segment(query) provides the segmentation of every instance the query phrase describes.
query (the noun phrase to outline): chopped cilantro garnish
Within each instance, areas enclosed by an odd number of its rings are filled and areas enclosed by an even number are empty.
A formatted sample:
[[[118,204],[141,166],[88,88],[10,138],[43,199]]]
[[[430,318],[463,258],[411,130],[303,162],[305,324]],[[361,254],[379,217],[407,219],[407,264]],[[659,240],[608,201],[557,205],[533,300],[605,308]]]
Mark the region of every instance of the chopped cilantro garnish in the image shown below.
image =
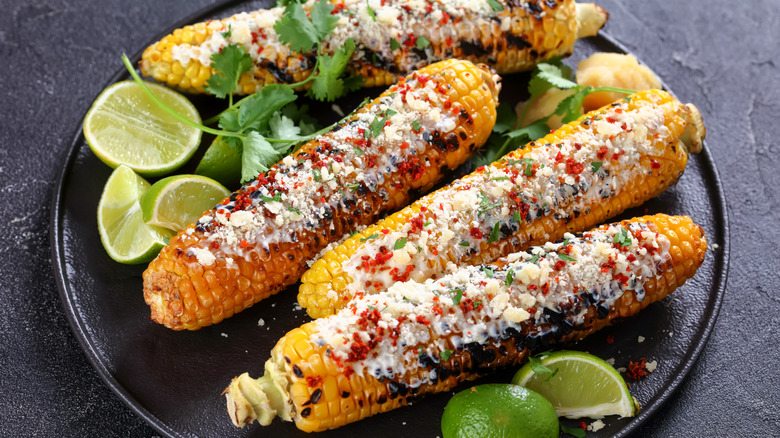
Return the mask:
[[[513,280],[514,272],[512,268],[509,268],[506,274],[505,280],[505,284],[506,286],[510,286],[512,284]]]
[[[390,46],[391,50],[396,50],[400,48],[400,43],[399,45],[398,41],[393,38],[391,38],[390,41]]]
[[[357,190],[360,186],[360,184],[356,183],[347,183],[347,187],[353,192]]]
[[[522,219],[522,216],[519,211],[515,211],[513,214],[512,218],[513,222],[518,223],[520,223]]]
[[[613,242],[622,246],[627,247],[631,245],[632,241],[628,231],[626,228],[621,228],[620,232],[615,234],[613,238]]]
[[[274,202],[281,202],[281,192],[276,192],[273,197],[269,197],[261,195],[260,198],[263,201],[267,203]]]
[[[481,214],[487,211],[502,205],[503,204],[499,201],[492,203],[486,194],[482,191],[479,192],[480,200],[478,214]]]
[[[538,356],[533,356],[529,358],[529,363],[534,373],[541,375],[550,374],[554,371],[542,364],[541,360]]]
[[[529,158],[524,158],[519,161],[521,161],[526,164],[525,170],[524,173],[525,176],[532,176],[533,161],[535,161],[533,159]]]
[[[459,304],[463,296],[464,291],[461,289],[456,289],[452,291],[450,291],[455,293],[455,295],[452,299],[453,303],[457,305],[458,304]]]
[[[433,222],[429,221],[426,221],[423,225],[424,227],[429,225]]]
[[[489,244],[499,239],[500,223],[496,222],[492,229],[487,242]]]
[[[423,49],[426,47],[430,46],[430,42],[429,41],[426,37],[421,35],[417,38],[416,43],[416,47],[419,49]]]
[[[411,124],[412,129],[414,132],[418,132],[421,130],[422,126],[420,121],[418,120],[414,120]]]
[[[315,181],[317,182],[321,181],[322,177],[321,171],[320,169],[315,167],[315,168],[312,169],[313,176]]]
[[[368,1],[369,0],[366,0],[366,6],[368,14],[372,19],[375,23],[376,21],[376,17],[375,13],[371,7]]]
[[[561,260],[572,262],[576,262],[576,259],[565,254],[563,254],[559,253],[558,255]]]
[[[224,38],[230,38],[232,34],[232,24],[229,24],[228,29],[227,31],[221,32],[221,34],[223,37]]]
[[[592,162],[591,161],[592,173],[596,173],[601,167],[603,163],[601,162],[594,162],[596,161]]]
[[[481,268],[484,273],[485,273],[488,278],[493,278],[494,274],[494,270],[491,268],[484,266],[482,267]]]
[[[367,137],[369,132],[371,137],[375,137],[379,136],[387,121],[389,117],[396,114],[397,112],[391,109],[387,109],[381,114],[383,114],[382,118],[377,117],[370,123],[369,130],[365,132],[367,133]]]
[[[501,176],[503,177],[497,177],[491,179],[494,181],[509,180],[510,178],[506,176]]]
[[[360,242],[366,242],[366,241],[375,239],[380,236],[376,233],[360,239]]]
[[[450,358],[454,351],[447,349],[441,352],[439,356],[440,356],[441,361],[446,361]]]
[[[496,0],[488,0],[488,2],[490,5],[493,11],[498,12],[502,11],[505,8]]]
[[[461,246],[466,246],[466,247],[470,246],[470,243],[466,241],[462,241],[458,244]]]
[[[397,240],[394,245],[394,250],[398,250],[404,248],[407,242],[407,237],[402,237]]]
[[[300,215],[302,214],[300,210],[291,206],[288,206],[287,209],[289,211],[296,213]]]
[[[540,256],[539,254],[535,254],[532,258],[527,261],[530,263],[536,264],[540,260]]]
[[[365,154],[365,153],[362,149],[355,147],[353,147],[353,150],[356,156],[361,156]]]

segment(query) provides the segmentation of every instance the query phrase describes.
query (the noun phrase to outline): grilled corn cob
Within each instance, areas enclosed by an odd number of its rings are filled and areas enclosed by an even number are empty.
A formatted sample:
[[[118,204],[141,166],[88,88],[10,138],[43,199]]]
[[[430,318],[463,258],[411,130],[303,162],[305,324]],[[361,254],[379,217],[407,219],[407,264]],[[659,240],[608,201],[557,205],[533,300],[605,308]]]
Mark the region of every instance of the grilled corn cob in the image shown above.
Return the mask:
[[[707,243],[702,229],[686,216],[653,215],[604,226],[578,237],[567,233],[566,240],[534,247],[529,252],[515,253],[490,265],[462,267],[436,281],[396,283],[383,293],[358,297],[335,315],[309,323],[287,333],[272,350],[271,357],[265,364],[265,376],[255,380],[245,373],[233,380],[227,391],[227,409],[234,424],[240,427],[256,419],[265,426],[277,415],[307,432],[329,429],[405,405],[422,395],[446,391],[491,369],[519,364],[534,353],[564,343],[579,340],[606,326],[633,315],[651,303],[660,300],[692,277],[705,258]]]
[[[564,232],[584,230],[659,194],[676,181],[685,168],[688,152],[698,152],[705,132],[696,107],[682,104],[665,91],[649,90],[590,113],[573,122],[434,193],[429,194],[408,207],[367,228],[323,256],[303,275],[297,302],[313,317],[327,316],[342,308],[357,291],[372,293],[385,289],[394,282],[410,279],[421,281],[444,272],[447,262],[476,264],[493,261],[502,256],[562,236]]]
[[[402,80],[339,126],[301,147],[295,156],[288,156],[202,216],[197,222],[178,233],[144,272],[144,298],[151,307],[153,320],[175,330],[200,328],[220,321],[279,291],[297,281],[306,268],[306,262],[330,243],[339,240],[344,234],[408,203],[411,191],[427,191],[436,183],[447,169],[454,169],[487,139],[495,122],[499,79],[485,67],[478,67],[468,61],[448,60],[428,66]]]
[[[577,38],[595,35],[609,15],[595,4],[575,4],[574,0],[540,1],[472,0],[468,1],[386,0],[329,0],[335,8],[333,12],[339,19],[334,30],[323,43],[323,53],[332,53],[352,37],[357,46],[348,67],[352,73],[364,77],[364,86],[388,86],[413,70],[443,59],[456,58],[491,64],[500,74],[532,69],[537,61],[570,54]],[[195,24],[176,30],[144,51],[140,65],[142,73],[170,86],[192,93],[200,93],[212,73],[211,56],[227,44],[235,43],[243,46],[254,60],[254,67],[240,78],[238,92],[246,94],[254,93],[267,84],[300,82],[310,75],[316,61],[316,52],[296,53],[280,41],[273,25],[284,15],[281,7],[247,13],[241,13],[222,20]],[[314,2],[304,3],[304,9],[309,11]]]

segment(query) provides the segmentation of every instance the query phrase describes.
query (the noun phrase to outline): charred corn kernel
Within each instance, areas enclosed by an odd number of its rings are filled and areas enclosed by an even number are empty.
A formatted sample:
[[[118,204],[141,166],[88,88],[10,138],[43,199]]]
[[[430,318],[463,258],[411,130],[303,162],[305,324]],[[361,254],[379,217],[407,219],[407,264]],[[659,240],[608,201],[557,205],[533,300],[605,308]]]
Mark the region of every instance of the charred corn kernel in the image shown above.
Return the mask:
[[[324,255],[303,275],[298,300],[312,317],[328,316],[344,306],[355,293],[372,293],[383,290],[395,282],[411,279],[420,281],[440,275],[451,261],[457,264],[485,263],[535,244],[559,238],[566,232],[586,229],[658,195],[676,181],[684,171],[688,154],[699,150],[704,133],[699,112],[691,105],[683,105],[665,91],[651,90],[633,95],[585,116],[437,191],[362,231]],[[340,266],[326,269],[333,262]]]
[[[629,317],[674,291],[695,274],[705,257],[707,245],[703,230],[686,216],[653,215],[606,225],[579,236],[566,234],[566,240],[534,247],[528,252],[515,253],[490,265],[461,267],[434,282],[398,282],[382,293],[359,297],[335,315],[308,323],[287,333],[272,349],[264,377],[254,380],[245,373],[234,379],[226,391],[228,411],[234,424],[240,427],[255,420],[266,426],[277,415],[307,432],[326,430],[404,405],[424,395],[450,390],[462,381],[472,380],[492,369],[517,365],[531,355],[561,344],[580,340],[620,317]],[[336,395],[326,386],[329,380],[348,378],[355,383]],[[299,345],[303,343],[310,346],[303,355]],[[324,409],[332,403],[338,410]]]
[[[393,211],[408,203],[411,193],[428,191],[445,173],[461,164],[487,139],[495,122],[499,79],[486,67],[478,67],[468,61],[448,60],[428,66],[403,79],[338,127],[302,146],[295,156],[288,156],[226,199],[172,239],[143,274],[145,300],[150,305],[153,320],[173,329],[195,329],[218,322],[295,283],[307,267],[306,262],[328,245],[357,227],[369,224],[388,211]]]
[[[348,65],[350,72],[365,79],[364,86],[385,86],[394,83],[397,78],[425,65],[445,59],[455,58],[490,64],[501,74],[531,69],[538,61],[571,54],[577,38],[595,35],[607,20],[608,14],[593,3],[577,4],[572,0],[561,0],[556,2],[475,0],[470,2],[409,2],[405,0],[372,1],[360,0],[329,0],[334,6],[334,15],[339,18],[336,28],[321,45],[325,53],[331,53],[343,46],[347,39],[352,38],[357,47]],[[229,44],[242,45],[253,60],[253,68],[244,74],[238,92],[248,94],[257,91],[266,84],[299,82],[310,74],[316,61],[316,52],[298,53],[281,44],[273,25],[284,15],[282,7],[245,13],[178,29],[144,51],[140,65],[142,74],[159,79],[159,69],[176,71],[177,64],[182,71],[192,65],[211,66],[211,56]],[[181,88],[182,75],[165,75],[168,86]],[[202,84],[194,84],[185,91],[196,93],[204,91]],[[307,11],[313,3],[308,1],[304,6]]]

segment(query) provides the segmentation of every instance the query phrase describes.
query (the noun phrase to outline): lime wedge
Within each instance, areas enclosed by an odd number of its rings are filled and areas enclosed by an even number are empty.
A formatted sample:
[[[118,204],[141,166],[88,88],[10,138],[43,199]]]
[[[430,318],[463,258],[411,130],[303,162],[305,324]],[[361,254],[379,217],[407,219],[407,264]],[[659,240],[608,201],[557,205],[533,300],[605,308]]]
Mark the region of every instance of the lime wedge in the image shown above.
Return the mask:
[[[200,142],[201,133],[199,129],[183,124],[156,104],[144,91],[141,86],[132,81],[123,81],[112,85],[102,92],[95,101],[84,119],[83,132],[88,144],[97,157],[112,168],[125,164],[141,175],[148,176],[158,176],[172,171],[184,164],[195,152]],[[199,124],[201,119],[194,105],[182,95],[170,89],[148,82],[147,87],[161,100],[182,115]]]
[[[234,138],[230,139],[226,139],[221,136],[217,136],[214,140],[205,153],[203,157],[197,166],[195,173],[201,175],[214,179],[226,187],[237,188],[240,184],[242,160],[240,145],[238,140]]]
[[[545,396],[554,406],[558,415],[570,418],[579,418],[583,417],[600,418],[609,415],[618,415],[622,417],[634,416],[638,412],[639,404],[631,395],[625,382],[616,369],[605,361],[590,354],[574,351],[560,351],[546,355],[540,359],[541,364],[552,370],[553,374],[550,378],[550,373],[535,373],[530,363],[523,366],[512,379],[512,383],[529,388]]]
[[[441,422],[442,434],[443,438],[501,438],[505,437],[528,438],[557,438],[559,434],[559,421],[553,406],[540,394],[520,386],[507,384],[483,384],[462,391],[453,396],[445,407]]]
[[[140,203],[140,197],[151,185],[126,166],[120,165],[111,175],[106,183],[98,205],[98,230],[104,247],[112,259],[121,263],[132,264],[147,262],[154,258],[173,233],[168,230],[144,224]]]
[[[197,175],[178,175],[162,179],[153,185],[142,197],[140,202],[143,213],[143,219],[148,224],[162,227],[177,231],[194,222],[207,210],[230,195],[229,191],[216,181],[209,178]]]

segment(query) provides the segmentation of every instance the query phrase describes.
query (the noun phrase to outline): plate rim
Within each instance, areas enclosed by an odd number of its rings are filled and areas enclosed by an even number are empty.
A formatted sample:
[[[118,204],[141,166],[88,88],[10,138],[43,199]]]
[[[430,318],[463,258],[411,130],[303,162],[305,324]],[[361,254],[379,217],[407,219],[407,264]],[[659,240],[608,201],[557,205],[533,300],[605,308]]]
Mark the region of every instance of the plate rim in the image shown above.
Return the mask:
[[[60,297],[70,328],[85,354],[103,382],[120,400],[151,427],[166,437],[183,437],[181,433],[175,430],[140,404],[116,378],[107,367],[87,333],[87,329],[72,300],[65,276],[65,259],[62,227],[63,211],[61,203],[72,166],[84,142],[83,127],[79,125],[73,135],[65,157],[58,172],[52,197],[49,225],[49,240],[51,248],[52,268]],[[669,385],[650,403],[642,408],[639,413],[614,436],[625,437],[634,432],[656,413],[678,390],[697,362],[715,326],[725,295],[730,263],[730,224],[725,193],[720,176],[706,141],[704,141],[702,150],[699,155],[703,162],[702,173],[709,176],[710,185],[708,190],[718,202],[711,204],[714,211],[716,234],[722,236],[723,241],[717,251],[722,253],[722,269],[715,272],[717,286],[714,303],[702,314],[706,321],[702,334],[697,341],[688,346],[682,358],[682,365],[672,379]],[[245,0],[224,0],[200,9],[167,27],[149,41],[157,41],[174,30],[197,21],[202,17],[247,1]],[[602,30],[595,38],[600,38],[623,53],[634,54],[613,36]],[[125,68],[121,68],[112,75],[98,94],[108,86],[128,75]],[[134,65],[139,61],[144,49],[140,49],[130,57]],[[661,80],[663,88],[674,95],[665,82]]]

